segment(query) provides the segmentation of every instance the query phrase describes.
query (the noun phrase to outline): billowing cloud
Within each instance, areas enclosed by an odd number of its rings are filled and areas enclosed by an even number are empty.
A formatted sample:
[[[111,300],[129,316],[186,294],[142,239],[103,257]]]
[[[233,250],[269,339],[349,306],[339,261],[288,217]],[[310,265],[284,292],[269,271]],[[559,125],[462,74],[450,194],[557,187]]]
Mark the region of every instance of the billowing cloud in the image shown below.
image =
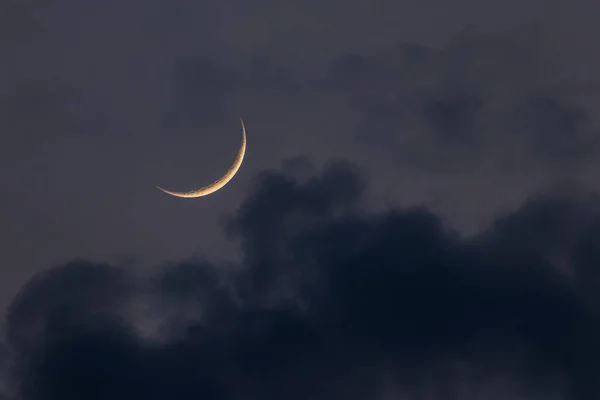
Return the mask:
[[[422,207],[374,212],[363,206],[367,182],[355,165],[335,160],[315,174],[293,175],[272,169],[257,176],[252,191],[225,225],[232,241],[240,244],[243,255],[238,266],[227,268],[217,262],[192,260],[172,265],[148,279],[116,267],[80,261],[56,267],[35,277],[14,301],[7,318],[8,346],[13,362],[9,380],[19,397],[26,400],[165,398],[196,399],[391,399],[398,398],[515,399],[592,399],[600,393],[596,380],[600,369],[600,324],[596,291],[600,218],[598,198],[586,195],[538,196],[515,212],[499,218],[487,230],[474,237],[462,237],[435,214]],[[158,334],[148,335],[134,305],[145,302],[145,318],[160,320]],[[309,165],[306,161],[295,160],[293,164]]]

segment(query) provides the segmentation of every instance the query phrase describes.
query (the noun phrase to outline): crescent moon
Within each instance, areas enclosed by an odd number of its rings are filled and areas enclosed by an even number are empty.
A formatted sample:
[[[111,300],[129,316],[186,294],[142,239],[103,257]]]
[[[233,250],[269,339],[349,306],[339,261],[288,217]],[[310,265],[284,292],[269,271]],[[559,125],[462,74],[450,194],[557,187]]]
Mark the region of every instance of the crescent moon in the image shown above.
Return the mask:
[[[205,196],[213,193],[219,190],[232,180],[239,170],[243,162],[246,151],[246,131],[243,120],[240,118],[242,129],[242,143],[237,155],[233,163],[225,175],[212,183],[199,189],[186,192],[169,191],[158,186],[156,188],[167,194],[181,198],[196,198]]]

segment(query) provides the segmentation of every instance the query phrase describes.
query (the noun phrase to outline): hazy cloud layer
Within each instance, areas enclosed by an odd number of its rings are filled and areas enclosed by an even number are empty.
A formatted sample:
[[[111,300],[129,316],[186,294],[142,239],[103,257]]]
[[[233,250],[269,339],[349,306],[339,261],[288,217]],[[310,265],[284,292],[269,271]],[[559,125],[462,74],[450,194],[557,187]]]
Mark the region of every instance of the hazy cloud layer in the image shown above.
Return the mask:
[[[564,74],[547,48],[546,37],[538,32],[526,30],[502,34],[485,34],[472,30],[465,30],[443,47],[437,48],[414,44],[402,44],[381,53],[344,55],[332,62],[322,86],[344,94],[352,110],[359,115],[359,130],[363,142],[372,145],[373,150],[392,156],[397,163],[428,170],[461,172],[492,162],[499,173],[542,164],[551,171],[585,163],[597,156],[600,133],[585,105],[581,103],[582,96],[596,93],[592,84],[583,85]]]

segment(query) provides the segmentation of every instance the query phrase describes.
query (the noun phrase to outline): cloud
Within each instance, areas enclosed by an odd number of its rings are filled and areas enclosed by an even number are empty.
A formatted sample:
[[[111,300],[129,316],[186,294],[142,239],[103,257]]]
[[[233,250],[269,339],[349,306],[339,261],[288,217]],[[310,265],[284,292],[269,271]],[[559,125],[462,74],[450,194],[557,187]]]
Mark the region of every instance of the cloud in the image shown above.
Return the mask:
[[[531,195],[561,181],[575,181],[596,190],[600,132],[594,109],[598,95],[597,87],[571,71],[573,60],[563,57],[557,51],[551,32],[525,27],[494,33],[473,29],[450,35],[444,43],[425,45],[410,41],[379,45],[360,50],[323,52],[313,55],[303,64],[293,64],[276,51],[268,55],[257,50],[233,65],[218,64],[222,74],[229,74],[229,86],[220,88],[209,108],[220,107],[229,117],[215,111],[205,119],[231,124],[232,115],[247,115],[255,135],[264,135],[269,151],[260,158],[267,166],[294,152],[304,153],[319,161],[332,157],[345,157],[359,163],[373,183],[378,201],[388,197],[409,204],[424,203],[454,222],[463,231],[476,231],[482,223],[487,224],[496,213],[516,207]],[[466,190],[477,191],[478,195],[466,200],[459,194]],[[182,85],[193,89],[196,70]],[[199,96],[212,89],[196,87],[192,92]],[[190,129],[196,136],[199,129]]]
[[[118,315],[118,308],[124,301],[131,289],[128,284],[124,271],[111,266],[95,264],[85,261],[74,261],[62,267],[51,269],[37,275],[24,286],[15,302],[16,306],[10,310],[7,318],[8,328],[8,340],[19,349],[29,351],[37,346],[39,335],[50,334],[51,330],[58,326],[72,322],[85,325],[89,322],[104,316]]]
[[[225,225],[231,240],[240,244],[243,256],[237,268],[225,268],[216,262],[191,260],[171,265],[149,279],[117,267],[78,260],[37,275],[14,301],[7,317],[7,345],[14,364],[9,380],[20,399],[33,400],[96,398],[315,399],[417,398],[570,399],[596,398],[600,391],[596,381],[600,368],[600,325],[596,290],[600,220],[599,198],[583,194],[538,196],[514,212],[498,218],[487,230],[474,237],[463,237],[425,207],[395,208],[382,212],[369,211],[364,205],[367,182],[359,169],[344,160],[330,162],[319,172],[305,160],[297,159],[285,165],[301,165],[304,175],[273,170],[257,175],[251,192]],[[144,303],[147,307],[144,318],[160,320],[158,335],[148,336],[134,305]]]
[[[572,166],[593,159],[598,153],[600,134],[581,98],[591,87],[569,79],[560,68],[547,48],[543,33],[525,29],[503,34],[485,34],[473,29],[466,29],[443,46],[435,47],[406,43],[372,54],[357,53],[342,55],[330,63],[328,72],[321,82],[322,87],[343,95],[360,120],[359,134],[363,141],[376,149],[396,149],[397,161],[421,168],[437,170],[451,168],[462,170],[485,160],[493,160],[500,169],[517,168],[525,164],[538,163],[548,166]]]

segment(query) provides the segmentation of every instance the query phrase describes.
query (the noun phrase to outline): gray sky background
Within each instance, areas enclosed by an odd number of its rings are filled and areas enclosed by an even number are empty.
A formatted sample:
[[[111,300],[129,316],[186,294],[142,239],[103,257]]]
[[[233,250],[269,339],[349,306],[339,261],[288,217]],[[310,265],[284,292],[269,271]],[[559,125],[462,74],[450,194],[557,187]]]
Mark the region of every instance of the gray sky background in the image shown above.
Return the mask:
[[[305,156],[318,165],[337,156],[347,158],[362,166],[370,178],[372,205],[425,203],[467,233],[481,228],[499,211],[512,209],[538,190],[573,180],[593,190],[599,188],[597,71],[600,67],[597,20],[600,7],[595,1],[403,1],[379,0],[369,3],[349,1],[140,1],[8,0],[0,4],[0,130],[0,239],[2,243],[2,304],[6,303],[22,282],[38,270],[77,257],[99,260],[144,260],[155,264],[201,253],[222,256],[237,251],[221,238],[219,217],[233,211],[258,170],[275,167],[288,157]],[[183,190],[211,181],[229,166],[239,142],[238,115],[246,120],[249,141],[247,160],[235,181],[220,193],[199,201],[179,201],[154,190],[156,184]]]
[[[0,304],[4,314],[0,344],[0,400],[152,400],[157,399],[200,400],[312,400],[417,399],[422,400],[597,399],[600,392],[600,196],[600,54],[598,50],[600,2],[594,0],[418,1],[260,0],[142,0],[5,0],[0,2]],[[172,198],[154,188],[193,189],[213,181],[230,166],[240,142],[239,116],[244,119],[248,133],[247,157],[236,179],[216,194],[192,201]]]

